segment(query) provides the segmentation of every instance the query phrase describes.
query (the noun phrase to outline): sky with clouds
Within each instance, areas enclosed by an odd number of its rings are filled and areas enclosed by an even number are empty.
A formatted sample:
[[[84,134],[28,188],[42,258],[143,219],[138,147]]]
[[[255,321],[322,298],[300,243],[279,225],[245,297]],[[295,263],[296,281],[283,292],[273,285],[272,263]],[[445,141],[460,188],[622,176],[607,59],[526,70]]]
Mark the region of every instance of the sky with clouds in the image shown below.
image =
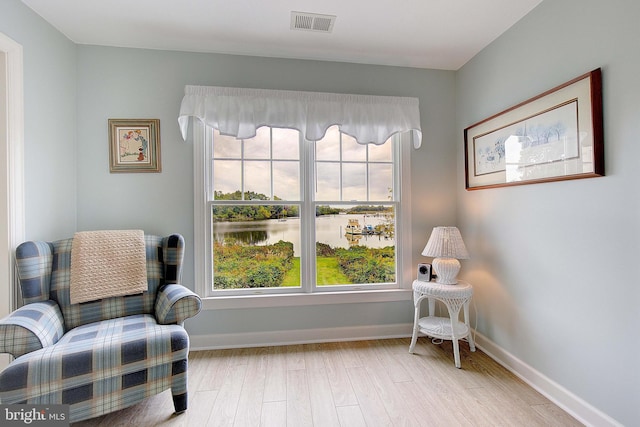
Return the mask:
[[[300,199],[300,171],[299,162],[300,154],[299,134],[297,130],[285,129],[273,129],[272,139],[273,161],[270,160],[269,145],[270,133],[267,127],[258,128],[256,137],[246,140],[242,143],[235,138],[221,135],[216,131],[214,135],[214,161],[213,190],[228,193],[240,190],[242,179],[242,150],[244,150],[244,190],[271,195],[271,173],[273,173],[274,195],[282,199],[295,201]],[[333,201],[340,200],[340,173],[342,169],[342,201],[367,201],[367,153],[369,158],[369,191],[368,200],[373,201],[388,201],[393,183],[392,144],[388,142],[380,146],[358,144],[352,137],[342,134],[342,150],[340,150],[340,136],[338,127],[329,128],[324,138],[315,144],[316,169],[315,196],[318,201]]]

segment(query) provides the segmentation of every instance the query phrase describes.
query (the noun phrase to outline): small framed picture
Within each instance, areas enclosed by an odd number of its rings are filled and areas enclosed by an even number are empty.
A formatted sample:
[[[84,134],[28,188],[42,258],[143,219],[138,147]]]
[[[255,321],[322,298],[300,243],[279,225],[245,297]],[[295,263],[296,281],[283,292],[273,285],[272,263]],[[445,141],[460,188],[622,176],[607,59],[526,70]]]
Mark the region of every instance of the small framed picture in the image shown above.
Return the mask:
[[[421,263],[422,264],[418,264],[417,277],[418,281],[425,281],[427,282],[432,280],[432,268],[431,264],[427,264]]]
[[[110,173],[145,172],[161,172],[160,151],[160,126],[159,119],[109,119],[109,147]]]

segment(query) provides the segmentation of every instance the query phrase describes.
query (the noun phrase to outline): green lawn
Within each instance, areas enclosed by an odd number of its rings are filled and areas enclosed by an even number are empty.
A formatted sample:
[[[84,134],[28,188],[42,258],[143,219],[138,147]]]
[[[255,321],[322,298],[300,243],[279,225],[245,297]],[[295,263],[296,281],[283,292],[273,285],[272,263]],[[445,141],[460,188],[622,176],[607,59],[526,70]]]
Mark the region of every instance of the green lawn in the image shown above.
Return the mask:
[[[328,285],[351,284],[350,280],[341,272],[337,259],[332,257],[317,257],[317,286]]]
[[[325,285],[350,284],[350,280],[341,272],[336,258],[330,257],[317,257],[317,282],[318,286]],[[293,266],[287,273],[284,278],[282,286],[285,287],[296,287],[300,285],[300,258],[297,257],[293,259]]]
[[[292,268],[286,273],[282,283],[282,287],[296,287],[300,286],[300,257],[293,257]]]

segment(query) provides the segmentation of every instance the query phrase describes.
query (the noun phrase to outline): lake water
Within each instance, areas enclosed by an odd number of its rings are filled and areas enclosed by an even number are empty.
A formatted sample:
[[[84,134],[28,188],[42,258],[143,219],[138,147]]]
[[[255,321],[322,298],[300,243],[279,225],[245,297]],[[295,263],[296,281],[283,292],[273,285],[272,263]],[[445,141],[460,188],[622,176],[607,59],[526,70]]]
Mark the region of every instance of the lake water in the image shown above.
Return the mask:
[[[293,243],[295,256],[300,256],[300,218],[288,218],[284,221],[275,219],[259,221],[239,222],[214,222],[213,236],[215,241],[224,241],[228,236],[251,245],[267,245],[276,243],[281,240]],[[379,248],[395,245],[395,238],[376,235],[364,236],[346,236],[345,232],[349,219],[356,219],[361,226],[368,225],[374,226],[384,223],[384,218],[380,216],[362,215],[325,215],[316,217],[316,241],[327,244],[333,247],[340,247],[347,248],[355,244],[375,248]]]

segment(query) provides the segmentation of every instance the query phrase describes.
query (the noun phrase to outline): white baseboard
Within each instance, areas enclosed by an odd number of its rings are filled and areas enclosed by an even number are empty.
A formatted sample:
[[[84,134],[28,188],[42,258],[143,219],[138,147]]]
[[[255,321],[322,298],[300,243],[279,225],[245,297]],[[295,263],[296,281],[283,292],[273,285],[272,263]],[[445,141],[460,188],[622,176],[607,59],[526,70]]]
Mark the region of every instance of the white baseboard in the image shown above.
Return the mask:
[[[603,427],[607,426],[616,427],[623,427],[620,423],[544,375],[479,333],[475,334],[475,340],[476,346],[498,363],[504,367],[579,421],[587,426],[594,426]]]
[[[204,350],[287,345],[313,343],[411,337],[412,326],[409,322],[404,324],[372,325],[351,327],[259,332],[228,334],[190,335],[191,350]],[[475,339],[477,347],[490,357],[579,421],[588,426],[599,426],[623,427],[620,423],[544,375],[479,333],[475,333]]]
[[[371,325],[336,328],[326,328],[295,330],[258,332],[227,334],[190,335],[191,350],[199,350],[254,347],[286,345],[342,341],[352,341],[376,339],[397,338],[411,336],[412,324],[390,324],[388,325]]]

